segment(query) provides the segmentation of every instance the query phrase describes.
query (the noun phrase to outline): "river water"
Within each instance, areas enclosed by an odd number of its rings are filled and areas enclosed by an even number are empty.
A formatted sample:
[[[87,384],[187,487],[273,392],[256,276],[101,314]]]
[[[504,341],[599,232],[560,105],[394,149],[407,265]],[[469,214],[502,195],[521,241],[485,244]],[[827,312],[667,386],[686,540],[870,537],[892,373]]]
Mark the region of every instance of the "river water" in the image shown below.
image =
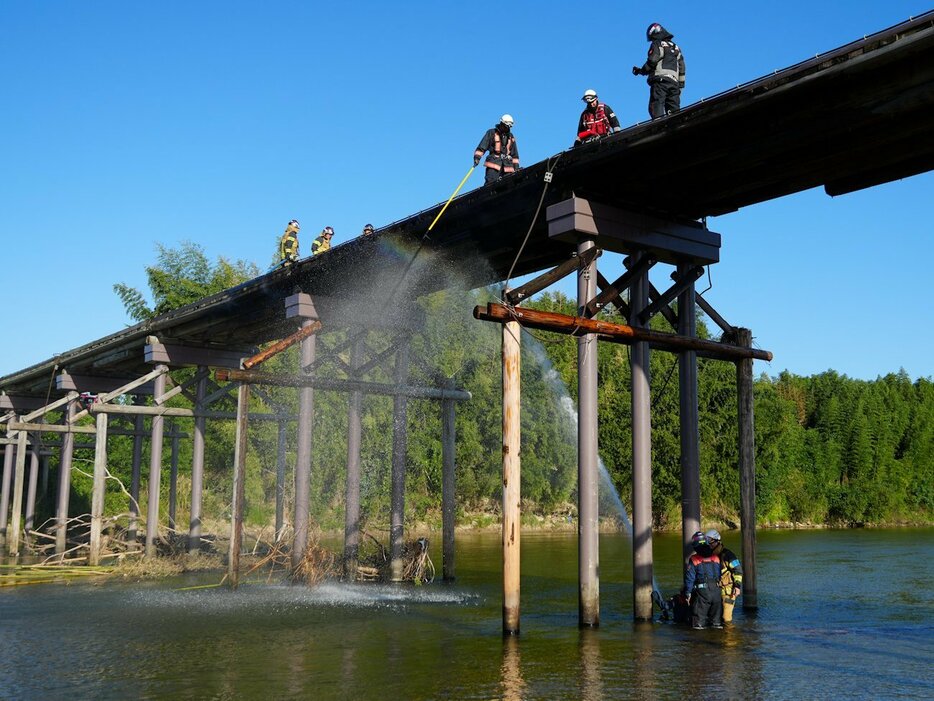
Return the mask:
[[[238,698],[253,699],[746,699],[934,699],[934,530],[879,530],[760,532],[759,537],[759,613],[754,617],[737,610],[734,626],[725,630],[694,631],[666,623],[632,624],[631,555],[625,535],[601,535],[601,628],[594,630],[577,629],[577,538],[571,534],[522,534],[522,635],[504,640],[501,635],[501,553],[498,533],[457,535],[457,581],[454,585],[403,586],[327,584],[312,588],[249,581],[236,592],[221,588],[181,591],[177,588],[220,579],[216,574],[147,582],[39,585],[0,590],[0,697],[30,699]],[[656,576],[663,591],[671,594],[679,587],[679,536],[655,535]],[[725,533],[726,544],[739,551],[738,534]],[[440,571],[440,555],[432,543],[432,555]]]

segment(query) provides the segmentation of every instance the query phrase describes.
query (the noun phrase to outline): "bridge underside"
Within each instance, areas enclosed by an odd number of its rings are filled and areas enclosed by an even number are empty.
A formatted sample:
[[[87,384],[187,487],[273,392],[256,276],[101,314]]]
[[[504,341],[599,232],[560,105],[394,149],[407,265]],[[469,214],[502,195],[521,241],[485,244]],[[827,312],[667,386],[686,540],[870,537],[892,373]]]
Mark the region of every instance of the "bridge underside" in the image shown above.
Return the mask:
[[[56,365],[76,375],[127,377],[143,374],[149,367],[142,352],[148,337],[205,349],[248,349],[294,331],[294,321],[286,319],[282,299],[299,291],[313,295],[325,328],[348,316],[370,313],[394,324],[391,311],[411,298],[450,284],[477,286],[504,279],[514,263],[514,277],[555,265],[570,256],[575,244],[549,236],[544,208],[574,196],[696,227],[696,220],[817,186],[834,195],[931,170],[934,159],[934,12],[688,107],[676,115],[631,127],[602,141],[564,152],[455,200],[428,239],[422,239],[440,204],[365,236],[336,247],[326,255],[302,260],[291,269],[275,271],[189,306],[119,332],[0,379],[0,389],[12,395],[46,396],[49,375]],[[386,305],[387,292],[407,269],[411,280],[394,292],[394,304]],[[409,269],[412,253],[424,243],[418,262]],[[481,259],[486,264],[467,268],[464,260]],[[545,188],[544,175],[551,168],[554,180]],[[530,230],[529,241],[517,258],[520,245]],[[383,280],[382,286],[360,284],[373,279]]]

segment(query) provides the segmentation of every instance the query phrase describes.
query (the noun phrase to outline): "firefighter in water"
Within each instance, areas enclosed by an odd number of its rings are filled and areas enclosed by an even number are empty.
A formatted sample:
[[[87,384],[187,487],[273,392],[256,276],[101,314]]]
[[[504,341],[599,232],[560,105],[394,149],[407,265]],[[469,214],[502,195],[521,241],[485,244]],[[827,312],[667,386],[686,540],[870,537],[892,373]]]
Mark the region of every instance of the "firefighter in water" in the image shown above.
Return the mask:
[[[299,245],[298,236],[300,228],[299,222],[293,218],[288,224],[283,235],[281,236],[279,244],[279,265],[289,265],[298,260]]]
[[[328,251],[331,245],[331,239],[334,235],[334,231],[332,227],[326,226],[318,237],[312,242],[312,255],[316,255]]]
[[[608,105],[599,101],[597,94],[593,89],[587,89],[581,99],[587,104],[579,119],[577,139],[574,144],[575,146],[601,138],[609,134],[620,130],[619,122],[612,108]]]
[[[698,531],[692,535],[692,547],[694,552],[689,559],[685,577],[685,590],[690,598],[692,615],[692,629],[703,629],[707,627],[722,628],[722,613],[723,607],[719,584],[721,568],[720,558],[714,554],[704,532]]]
[[[706,538],[713,554],[720,558],[721,570],[719,582],[723,605],[723,622],[728,623],[732,622],[732,615],[736,599],[741,592],[743,575],[740,561],[734,552],[724,547],[721,541],[720,533],[714,528],[706,532]]]
[[[516,140],[511,131],[514,121],[512,115],[504,114],[497,125],[493,128],[487,130],[474,153],[474,167],[478,165],[484,152],[489,152],[484,163],[486,169],[485,184],[494,182],[506,174],[510,174],[519,170],[519,156]]]
[[[686,72],[684,58],[680,48],[673,42],[673,35],[657,22],[648,27],[646,35],[651,44],[646,61],[642,67],[632,66],[632,75],[645,75],[650,88],[649,113],[652,120],[680,110],[680,95],[685,83]]]

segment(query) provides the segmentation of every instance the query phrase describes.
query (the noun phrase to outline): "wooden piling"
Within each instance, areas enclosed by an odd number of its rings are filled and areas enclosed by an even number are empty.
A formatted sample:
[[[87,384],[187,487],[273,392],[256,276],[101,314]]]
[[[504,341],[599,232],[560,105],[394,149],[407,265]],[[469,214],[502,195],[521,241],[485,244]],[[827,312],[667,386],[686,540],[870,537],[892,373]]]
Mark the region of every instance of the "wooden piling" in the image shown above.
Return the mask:
[[[682,549],[685,560],[692,554],[691,540],[693,535],[700,528],[699,428],[697,362],[697,352],[692,349],[684,349],[679,355],[679,401],[681,486],[682,508]],[[693,282],[679,294],[678,301],[678,334],[687,338],[696,338],[696,294]],[[683,263],[678,266],[677,277],[690,274],[694,265]]]
[[[60,453],[58,489],[56,507],[55,536],[55,553],[60,556],[67,550],[67,527],[70,499],[71,477],[75,438],[74,433],[64,433],[62,437],[62,445]],[[63,416],[63,423],[69,426],[71,419],[77,411],[77,400],[70,400]]]
[[[283,535],[285,523],[285,484],[287,467],[286,463],[287,443],[287,422],[280,419],[277,423],[277,458],[276,481],[276,504],[275,527],[275,539],[277,543]]]
[[[502,510],[503,586],[503,635],[518,635],[520,631],[520,466],[521,435],[520,430],[521,401],[520,396],[520,340],[521,328],[518,322],[506,322],[502,328],[502,366],[503,386],[502,390],[503,404],[502,424],[503,496]]]
[[[632,391],[631,396],[632,410],[633,492],[633,580],[634,618],[638,621],[652,620],[653,611],[652,595],[653,585],[651,454],[650,350],[648,342],[641,341],[632,344],[631,359]],[[636,328],[644,326],[639,317],[642,311],[648,304],[649,290],[648,272],[644,272],[636,277],[631,289],[630,306],[630,324]],[[637,261],[644,253],[636,255]]]
[[[201,413],[204,409],[208,378],[206,372],[208,368],[204,366],[198,366],[198,372],[203,374],[196,385],[195,409],[199,414],[194,420],[192,443],[191,502],[190,510],[188,546],[189,555],[199,553],[201,546],[203,491],[203,470],[205,441],[206,419]]]
[[[159,515],[164,419],[162,415],[153,415],[151,426],[151,441],[146,532],[145,557],[150,558],[156,556],[156,541],[158,537]],[[161,371],[154,379],[154,400],[158,400],[165,392],[167,367],[159,364],[153,371]]]
[[[10,527],[8,535],[8,554],[14,557],[18,555],[21,535],[21,522],[25,464],[27,449],[27,432],[22,430],[17,432],[17,443],[16,447]]]
[[[4,447],[4,456],[2,482],[2,486],[0,486],[0,541],[3,545],[7,545],[7,532],[9,520],[10,492],[13,470],[14,472],[14,457],[15,449],[13,443],[7,443]]]
[[[356,579],[360,538],[360,499],[361,469],[360,454],[362,434],[362,392],[353,390],[348,396],[347,466],[345,494],[344,570],[343,575],[345,580],[352,581]],[[354,341],[351,348],[350,367],[351,375],[355,378],[362,361],[363,345],[363,336]]]
[[[390,539],[391,563],[391,581],[402,581],[404,565],[403,557],[404,535],[404,517],[407,441],[407,397],[399,393],[393,397],[392,475]],[[407,383],[409,359],[409,347],[406,339],[398,347],[395,371],[395,383],[397,387],[404,387]]]
[[[600,618],[599,571],[598,430],[597,354],[598,346],[597,335],[590,333],[578,337],[578,495],[579,623],[580,627],[598,627]],[[582,316],[586,306],[595,295],[597,274],[596,257],[590,253],[595,246],[593,240],[587,239],[579,242],[577,249],[579,259],[590,256],[590,262],[579,267],[577,290],[578,316]]]
[[[107,464],[107,437],[108,415],[100,412],[96,417],[96,433],[93,478],[90,535],[88,562],[89,566],[96,566],[100,563],[103,513],[104,507]]]
[[[442,420],[442,574],[443,581],[451,582],[455,580],[455,532],[456,498],[455,454],[456,450],[455,415],[455,401],[451,399],[444,399],[441,404]],[[453,389],[454,385],[453,381],[448,381],[448,387]]]
[[[239,565],[242,542],[242,530],[244,507],[244,489],[246,473],[246,461],[248,442],[248,413],[250,394],[250,384],[242,383],[238,388],[236,430],[234,470],[232,495],[231,518],[231,531],[229,547],[228,570],[228,580],[232,588],[237,588],[239,581]]]
[[[314,389],[310,387],[302,387],[299,392],[299,406],[298,435],[294,476],[294,507],[292,561],[292,569],[297,569],[302,562],[308,542],[310,473],[311,473],[314,409]],[[311,375],[311,368],[315,362],[316,346],[316,336],[312,334],[302,339],[300,347],[300,372],[306,376]],[[303,328],[318,327],[316,322],[306,318],[302,322]]]
[[[750,358],[737,361],[737,377],[740,498],[740,513],[742,541],[743,593],[743,610],[757,610],[756,516],[755,491],[755,446],[753,380],[753,360]],[[751,330],[734,326],[735,340],[738,346],[751,347],[752,343]]]
[[[134,429],[133,440],[130,495],[128,529],[127,538],[130,543],[136,543],[138,532],[138,526],[140,511],[139,501],[140,497],[142,454],[145,424],[145,417],[137,414],[134,418]],[[138,401],[138,394],[134,401]]]
[[[30,466],[25,507],[24,526],[24,542],[28,547],[32,540],[30,533],[35,528],[35,511],[38,481],[39,465],[38,447],[34,446],[30,453]]]

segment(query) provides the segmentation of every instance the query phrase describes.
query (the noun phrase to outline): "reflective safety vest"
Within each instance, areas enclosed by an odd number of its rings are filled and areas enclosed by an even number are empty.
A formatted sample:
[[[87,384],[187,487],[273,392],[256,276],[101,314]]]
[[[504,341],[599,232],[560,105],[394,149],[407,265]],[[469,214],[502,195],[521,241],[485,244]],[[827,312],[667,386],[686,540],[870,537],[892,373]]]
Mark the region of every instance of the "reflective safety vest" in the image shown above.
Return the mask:
[[[315,238],[312,244],[312,255],[314,255],[328,251],[330,248],[330,242],[326,236],[322,235],[316,238]]]
[[[514,173],[519,166],[519,157],[515,155],[516,147],[515,137],[510,133],[505,140],[505,152],[503,152],[502,138],[498,129],[494,128],[492,136],[493,140],[489,147],[489,152],[484,164],[486,168],[507,173]],[[475,152],[475,157],[481,157],[485,149],[478,148]]]
[[[606,104],[598,102],[595,111],[585,109],[582,114],[581,121],[584,128],[578,133],[578,138],[583,140],[592,136],[601,137],[611,132],[609,120],[606,115]]]

